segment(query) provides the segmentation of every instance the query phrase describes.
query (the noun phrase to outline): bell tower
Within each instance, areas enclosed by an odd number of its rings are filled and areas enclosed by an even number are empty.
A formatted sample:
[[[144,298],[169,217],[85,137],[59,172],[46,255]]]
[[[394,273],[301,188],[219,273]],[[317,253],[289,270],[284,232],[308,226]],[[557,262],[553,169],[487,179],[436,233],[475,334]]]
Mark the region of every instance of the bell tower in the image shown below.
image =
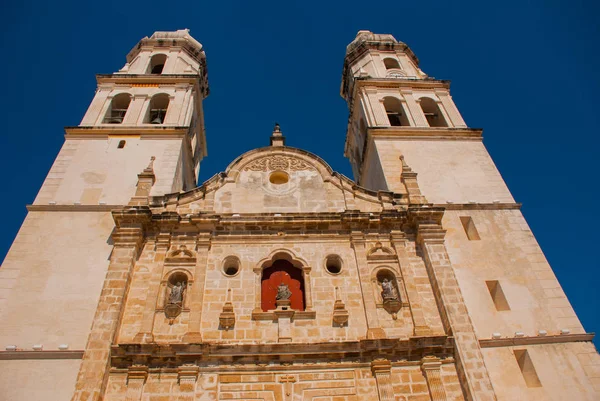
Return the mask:
[[[205,54],[200,43],[190,36],[187,29],[174,32],[157,32],[143,39],[127,54],[126,63],[117,73],[97,75],[97,91],[79,126],[66,127],[66,141],[36,199],[35,204],[49,204],[116,205],[125,204],[135,191],[137,175],[148,163],[151,157],[155,157],[154,170],[157,179],[150,195],[159,195],[190,189],[196,186],[200,161],[207,154],[202,102],[208,94],[208,87]]]
[[[109,271],[109,261],[115,257],[113,232],[115,224],[111,211],[120,209],[129,204],[147,204],[148,195],[159,195],[193,189],[196,185],[200,162],[206,154],[206,145],[202,101],[208,94],[206,60],[202,45],[185,30],[158,32],[141,40],[129,53],[124,67],[112,74],[97,75],[97,91],[79,126],[66,127],[65,141],[33,204],[28,206],[28,213],[0,269],[0,319],[4,328],[0,331],[0,348],[16,351],[0,358],[0,370],[7,373],[0,382],[0,399],[45,399],[68,400],[72,396],[82,356],[90,335],[90,331],[102,292],[103,281],[108,277],[119,283],[127,282],[129,276]]]
[[[420,69],[418,59],[408,46],[388,34],[375,34],[369,31],[359,31],[356,37],[347,47],[342,80],[341,95],[348,103],[350,114],[346,138],[345,155],[350,159],[356,181],[361,185],[370,189],[403,192],[400,176],[402,169],[400,156],[404,156],[409,166],[419,174],[419,185],[424,195],[432,203],[507,202],[514,201],[482,142],[482,129],[468,128],[450,95],[450,82],[430,77]]]

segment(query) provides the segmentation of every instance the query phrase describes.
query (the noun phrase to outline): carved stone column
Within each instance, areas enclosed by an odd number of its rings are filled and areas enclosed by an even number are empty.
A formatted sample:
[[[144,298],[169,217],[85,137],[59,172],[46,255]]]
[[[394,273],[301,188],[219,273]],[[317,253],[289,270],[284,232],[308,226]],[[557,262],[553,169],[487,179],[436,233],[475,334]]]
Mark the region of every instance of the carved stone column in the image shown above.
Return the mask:
[[[255,303],[253,313],[258,313],[262,312],[261,295],[261,287],[262,269],[259,265],[252,270],[255,274],[255,289],[254,287],[255,295]]]
[[[433,357],[426,357],[422,359],[422,363],[421,367],[423,372],[426,379],[432,401],[446,401],[447,399],[443,384],[441,378],[441,362],[439,358]]]
[[[199,233],[196,244],[197,257],[194,276],[196,284],[190,292],[190,301],[189,305],[190,309],[190,315],[188,327],[188,332],[183,336],[183,341],[189,343],[199,343],[202,341],[201,336],[201,322],[203,301],[204,289],[206,277],[206,268],[210,246],[211,233]]]
[[[410,259],[406,250],[406,237],[404,233],[400,231],[392,231],[390,236],[392,245],[395,249],[398,259],[399,264],[409,303],[414,327],[414,336],[426,336],[431,334],[431,330],[425,318],[421,297],[418,291],[414,273],[410,267]]]
[[[367,327],[367,339],[385,338],[385,332],[380,326],[378,318],[375,298],[372,287],[370,284],[371,278],[367,258],[366,240],[363,233],[354,231],[351,235],[351,244],[353,248],[361,285],[361,291],[363,298],[363,303],[365,311]]]
[[[391,377],[391,362],[386,359],[377,359],[371,362],[371,368],[374,378],[375,376],[379,397],[379,401],[394,401],[394,395]]]
[[[127,384],[126,401],[140,401],[143,394],[143,388],[148,376],[148,367],[143,365],[134,365],[128,368],[127,379]]]
[[[133,267],[143,242],[145,225],[149,223],[151,214],[149,208],[138,208],[111,212],[117,226],[112,236],[114,245],[92,326],[78,375],[72,401],[98,401],[103,399],[108,377],[108,371],[110,348],[115,338],[119,321],[121,320],[124,308],[124,300],[129,288]]]
[[[307,311],[311,311],[313,307],[312,299],[311,282],[311,277],[310,275],[311,271],[311,267],[305,265],[302,269],[303,277],[304,281],[305,295],[305,310]]]
[[[410,218],[417,226],[417,241],[421,246],[425,263],[444,326],[447,333],[452,333],[455,338],[455,352],[459,377],[469,400],[497,400],[494,392],[478,341],[453,268],[444,243],[445,230],[441,227],[441,219],[443,215],[443,209],[433,208],[409,210]]]

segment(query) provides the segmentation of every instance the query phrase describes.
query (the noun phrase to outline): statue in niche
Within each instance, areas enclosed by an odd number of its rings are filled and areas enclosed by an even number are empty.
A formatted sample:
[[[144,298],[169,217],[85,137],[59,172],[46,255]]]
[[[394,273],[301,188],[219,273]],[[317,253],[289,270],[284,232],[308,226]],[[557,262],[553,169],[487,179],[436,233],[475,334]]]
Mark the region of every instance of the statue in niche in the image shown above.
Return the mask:
[[[381,294],[384,301],[393,300],[398,301],[399,299],[397,290],[393,282],[387,278],[383,278],[382,283],[381,281],[382,292]]]
[[[283,283],[281,283],[278,287],[277,289],[276,300],[289,300],[292,294],[287,285]]]
[[[183,294],[185,290],[186,285],[187,284],[181,281],[177,283],[171,288],[171,292],[169,298],[169,304],[181,304],[183,300]]]

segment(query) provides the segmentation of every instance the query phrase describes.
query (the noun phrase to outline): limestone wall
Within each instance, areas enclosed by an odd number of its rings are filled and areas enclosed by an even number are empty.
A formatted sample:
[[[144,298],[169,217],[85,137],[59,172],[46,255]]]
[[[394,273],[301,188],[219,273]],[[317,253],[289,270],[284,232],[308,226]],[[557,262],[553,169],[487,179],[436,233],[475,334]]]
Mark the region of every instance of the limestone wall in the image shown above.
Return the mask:
[[[161,285],[172,272],[184,268],[194,284],[188,289],[188,299],[201,299],[196,312],[201,312],[200,331],[204,342],[252,343],[278,342],[278,324],[270,320],[262,320],[253,313],[260,312],[261,292],[260,285],[261,267],[273,259],[289,258],[300,266],[310,266],[310,272],[305,279],[305,306],[315,312],[315,317],[307,319],[295,319],[291,326],[291,337],[294,342],[346,341],[364,339],[367,331],[366,314],[364,296],[371,305],[379,304],[370,318],[371,326],[382,328],[387,336],[393,338],[407,338],[413,335],[414,325],[407,297],[412,297],[427,325],[434,333],[443,334],[438,312],[422,259],[416,255],[414,243],[409,243],[405,252],[408,257],[402,260],[402,275],[397,261],[369,262],[369,272],[384,267],[394,271],[402,287],[401,296],[406,304],[394,319],[381,305],[379,294],[381,290],[375,283],[375,276],[370,276],[361,283],[354,251],[348,239],[308,240],[292,243],[285,241],[253,241],[252,246],[241,240],[212,239],[210,250],[205,256],[202,249],[198,251],[196,266],[181,266],[164,264],[165,254],[158,250],[154,241],[148,242],[136,264],[118,342],[123,343],[136,342],[138,333],[151,328],[154,341],[161,343],[181,341],[186,333],[197,331],[192,322],[194,310],[186,308],[172,323],[162,309],[165,288]],[[332,320],[334,302],[339,298],[344,302],[349,315],[349,323],[343,327],[336,327]],[[219,317],[226,301],[232,302],[236,319],[235,326],[227,331],[220,326]],[[325,262],[328,255],[338,255],[342,261],[342,271],[336,275],[326,271]],[[239,271],[231,276],[224,272],[225,260],[232,257],[241,262]],[[405,285],[411,293],[404,292]]]
[[[181,400],[245,400],[250,399],[280,401],[292,400],[351,401],[394,400],[394,395],[402,395],[402,400],[413,401],[426,401],[431,400],[427,381],[418,364],[396,364],[385,379],[378,378],[373,374],[369,365],[345,362],[341,368],[323,363],[293,367],[285,366],[273,366],[269,368],[258,368],[254,365],[245,366],[243,370],[226,364],[220,364],[221,372],[215,372],[215,368],[202,366],[200,372],[191,380],[181,380],[177,372],[154,373],[150,372],[145,383],[141,380],[130,380],[128,385],[126,372],[111,374],[105,401],[122,401],[133,399],[144,401],[158,400],[168,396]],[[464,400],[458,384],[458,378],[452,364],[443,364],[441,370],[441,380],[439,389],[443,391],[448,401],[460,401]]]
[[[0,401],[13,401],[17,400],[38,401],[67,401],[71,399],[75,385],[77,374],[81,360],[47,360],[31,359],[29,360],[0,360]]]
[[[561,329],[568,329],[573,333],[584,333],[583,328],[552,271],[525,220],[519,210],[468,210],[463,211],[446,211],[443,222],[444,227],[447,231],[446,240],[448,251],[475,328],[480,338],[490,338],[493,332],[497,332],[504,336],[512,337],[516,331],[523,331],[525,335],[536,336],[539,330],[545,330],[550,334],[559,334]],[[498,281],[510,310],[497,310],[486,281]],[[470,216],[481,239],[469,241],[460,218]]]
[[[84,350],[105,275],[112,246],[109,238],[114,225],[110,212],[29,212],[0,269],[1,294],[0,301],[0,318],[1,324],[0,345],[14,345],[29,351],[34,344],[42,344],[46,350],[56,350],[59,344],[68,344],[71,350]]]
[[[404,155],[406,161],[413,171],[418,173],[418,181],[421,191],[427,198],[429,202],[445,204],[447,200],[456,203],[468,203],[472,201],[484,203],[490,203],[496,200],[500,202],[515,202],[484,146],[480,141],[436,140],[400,140],[396,139],[377,139],[374,143],[377,151],[372,150],[368,158],[380,156],[385,176],[387,188],[381,188],[377,187],[379,180],[376,169],[367,176],[363,177],[363,185],[368,188],[375,189],[385,189],[397,192],[401,190],[400,176],[402,169],[399,159],[400,154]]]
[[[126,205],[135,192],[137,176],[149,164],[151,156],[155,156],[154,169],[157,181],[152,189],[152,194],[157,195],[179,191],[181,188],[174,185],[177,181],[175,176],[182,157],[181,139],[163,140],[152,140],[126,136],[100,139],[77,140],[79,139],[66,140],[33,204],[42,205],[52,202],[59,204],[71,205],[77,202],[89,205],[97,205],[101,202],[111,205]],[[117,148],[121,140],[126,141],[124,148]]]
[[[541,400],[564,401],[575,400],[588,401],[597,400],[600,389],[600,358],[592,342],[580,343],[555,344],[489,348],[482,349],[485,362],[494,385],[498,401],[510,401],[514,400],[533,401]],[[542,386],[536,387],[528,386],[515,357],[515,351],[524,349],[528,352],[540,382]]]

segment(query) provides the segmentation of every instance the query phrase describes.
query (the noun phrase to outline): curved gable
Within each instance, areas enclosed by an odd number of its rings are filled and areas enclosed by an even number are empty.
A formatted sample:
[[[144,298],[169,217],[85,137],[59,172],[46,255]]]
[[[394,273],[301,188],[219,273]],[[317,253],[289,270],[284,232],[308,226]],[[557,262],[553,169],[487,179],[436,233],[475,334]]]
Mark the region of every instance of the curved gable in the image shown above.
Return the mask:
[[[333,212],[344,211],[346,207],[344,194],[339,185],[333,185],[332,180],[339,181],[339,177],[333,175],[331,168],[315,155],[292,148],[276,148],[270,147],[250,151],[237,159],[226,169],[227,178],[222,186],[215,193],[215,212],[222,213]]]
[[[398,195],[385,192],[373,192],[357,186],[355,182],[333,171],[327,163],[317,156],[307,151],[288,147],[266,147],[249,151],[235,159],[224,172],[216,175],[194,190],[179,194],[172,194],[154,198],[152,204],[156,206],[176,205],[176,209],[181,213],[212,212],[220,214],[295,213],[334,213],[349,210],[359,210],[365,212],[376,212],[386,209],[397,208],[399,203],[407,203],[406,198],[398,199]]]

